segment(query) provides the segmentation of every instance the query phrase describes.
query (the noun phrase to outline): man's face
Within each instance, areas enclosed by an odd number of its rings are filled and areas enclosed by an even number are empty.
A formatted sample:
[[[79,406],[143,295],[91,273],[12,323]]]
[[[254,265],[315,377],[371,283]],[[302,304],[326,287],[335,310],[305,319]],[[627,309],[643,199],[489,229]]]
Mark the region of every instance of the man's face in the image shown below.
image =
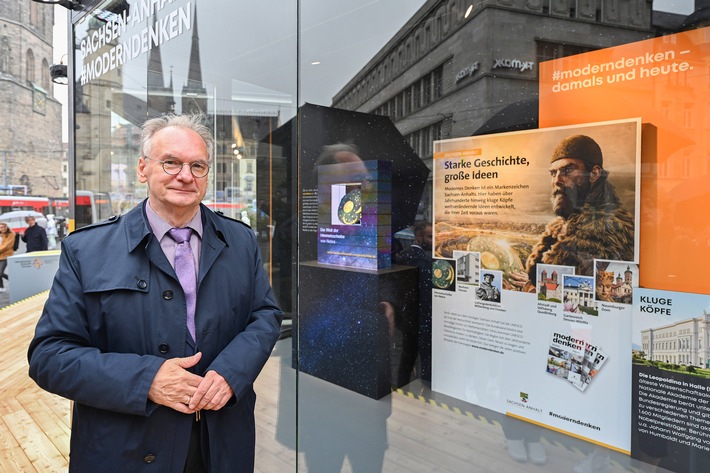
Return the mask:
[[[147,160],[141,157],[138,166],[138,178],[140,182],[147,183],[151,205],[154,210],[160,214],[169,215],[186,211],[197,207],[204,197],[208,186],[208,177],[196,178],[192,175],[189,164],[200,161],[207,163],[209,158],[206,145],[201,137],[193,131],[187,128],[170,126],[162,129],[154,134],[150,148],[147,152]],[[160,162],[168,160],[178,161],[185,164],[177,175],[170,175],[165,172]]]
[[[426,251],[432,251],[432,226],[427,226],[416,236],[417,241],[422,248]]]
[[[369,173],[362,159],[355,153],[348,151],[338,151],[334,156],[334,161],[337,163],[357,163],[351,168],[350,172],[361,180],[363,185],[367,188],[371,187],[368,179]]]
[[[31,226],[35,225],[36,221],[34,217],[29,217],[29,216],[25,218],[26,223],[31,227]]]
[[[491,284],[493,280],[493,276],[489,274],[485,274],[487,275],[484,275],[484,281],[489,284]]]
[[[549,170],[550,171],[552,188],[551,199],[552,208],[556,215],[566,218],[570,216],[574,211],[582,206],[588,194],[591,187],[590,174],[585,168],[583,161],[573,158],[563,158],[552,163]]]

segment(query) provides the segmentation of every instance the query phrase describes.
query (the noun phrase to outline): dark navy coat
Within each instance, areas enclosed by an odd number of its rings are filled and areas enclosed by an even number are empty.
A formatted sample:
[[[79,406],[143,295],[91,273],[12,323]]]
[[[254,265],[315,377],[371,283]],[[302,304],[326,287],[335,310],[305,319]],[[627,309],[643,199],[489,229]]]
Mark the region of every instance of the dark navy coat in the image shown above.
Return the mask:
[[[186,305],[183,291],[173,269],[150,230],[144,211],[145,202],[125,215],[75,232],[63,240],[59,268],[29,349],[30,375],[40,387],[74,401],[69,472],[81,473],[144,472],[182,473],[194,415],[187,415],[150,402],[147,397],[152,380],[165,359],[192,355],[196,351],[186,329]],[[236,394],[220,411],[202,411],[203,456],[211,472],[252,472],[255,442],[253,383],[278,340],[281,314],[266,276],[254,232],[242,223],[217,215],[202,205],[203,234],[196,307],[196,334],[203,357],[193,371],[202,375],[212,369],[224,377]]]

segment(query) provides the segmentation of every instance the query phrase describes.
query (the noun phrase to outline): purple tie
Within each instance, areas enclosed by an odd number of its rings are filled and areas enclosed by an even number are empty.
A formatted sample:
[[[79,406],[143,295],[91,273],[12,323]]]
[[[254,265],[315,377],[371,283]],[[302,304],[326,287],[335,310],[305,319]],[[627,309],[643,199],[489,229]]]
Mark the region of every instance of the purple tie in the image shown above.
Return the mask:
[[[192,228],[173,228],[169,230],[170,235],[177,243],[175,254],[174,266],[177,275],[185,294],[187,309],[187,327],[193,340],[197,343],[195,331],[195,313],[196,291],[196,273],[195,264],[190,243],[190,239],[192,232]]]

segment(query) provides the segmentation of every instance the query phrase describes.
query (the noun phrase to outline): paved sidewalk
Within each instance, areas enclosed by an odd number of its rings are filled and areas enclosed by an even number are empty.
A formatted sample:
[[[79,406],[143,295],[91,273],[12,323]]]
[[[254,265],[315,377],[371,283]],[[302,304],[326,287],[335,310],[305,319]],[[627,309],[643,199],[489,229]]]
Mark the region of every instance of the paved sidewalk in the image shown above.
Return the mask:
[[[10,304],[10,299],[9,292],[0,292],[0,309],[4,308]],[[9,290],[9,284],[7,281],[3,281],[4,283],[4,287]]]

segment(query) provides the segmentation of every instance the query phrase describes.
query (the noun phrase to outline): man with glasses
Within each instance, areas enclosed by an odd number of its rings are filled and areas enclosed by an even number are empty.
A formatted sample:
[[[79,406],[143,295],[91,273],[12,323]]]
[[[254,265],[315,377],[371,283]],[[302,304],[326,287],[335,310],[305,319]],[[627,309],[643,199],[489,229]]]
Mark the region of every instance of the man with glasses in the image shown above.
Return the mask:
[[[252,472],[254,467],[255,436],[253,383],[268,358],[279,335],[281,314],[266,276],[254,232],[243,223],[216,214],[201,204],[207,189],[213,138],[202,117],[168,115],[149,120],[144,125],[137,173],[139,181],[148,185],[148,199],[125,215],[77,231],[64,239],[59,269],[29,350],[30,375],[42,388],[73,400],[70,472]]]

